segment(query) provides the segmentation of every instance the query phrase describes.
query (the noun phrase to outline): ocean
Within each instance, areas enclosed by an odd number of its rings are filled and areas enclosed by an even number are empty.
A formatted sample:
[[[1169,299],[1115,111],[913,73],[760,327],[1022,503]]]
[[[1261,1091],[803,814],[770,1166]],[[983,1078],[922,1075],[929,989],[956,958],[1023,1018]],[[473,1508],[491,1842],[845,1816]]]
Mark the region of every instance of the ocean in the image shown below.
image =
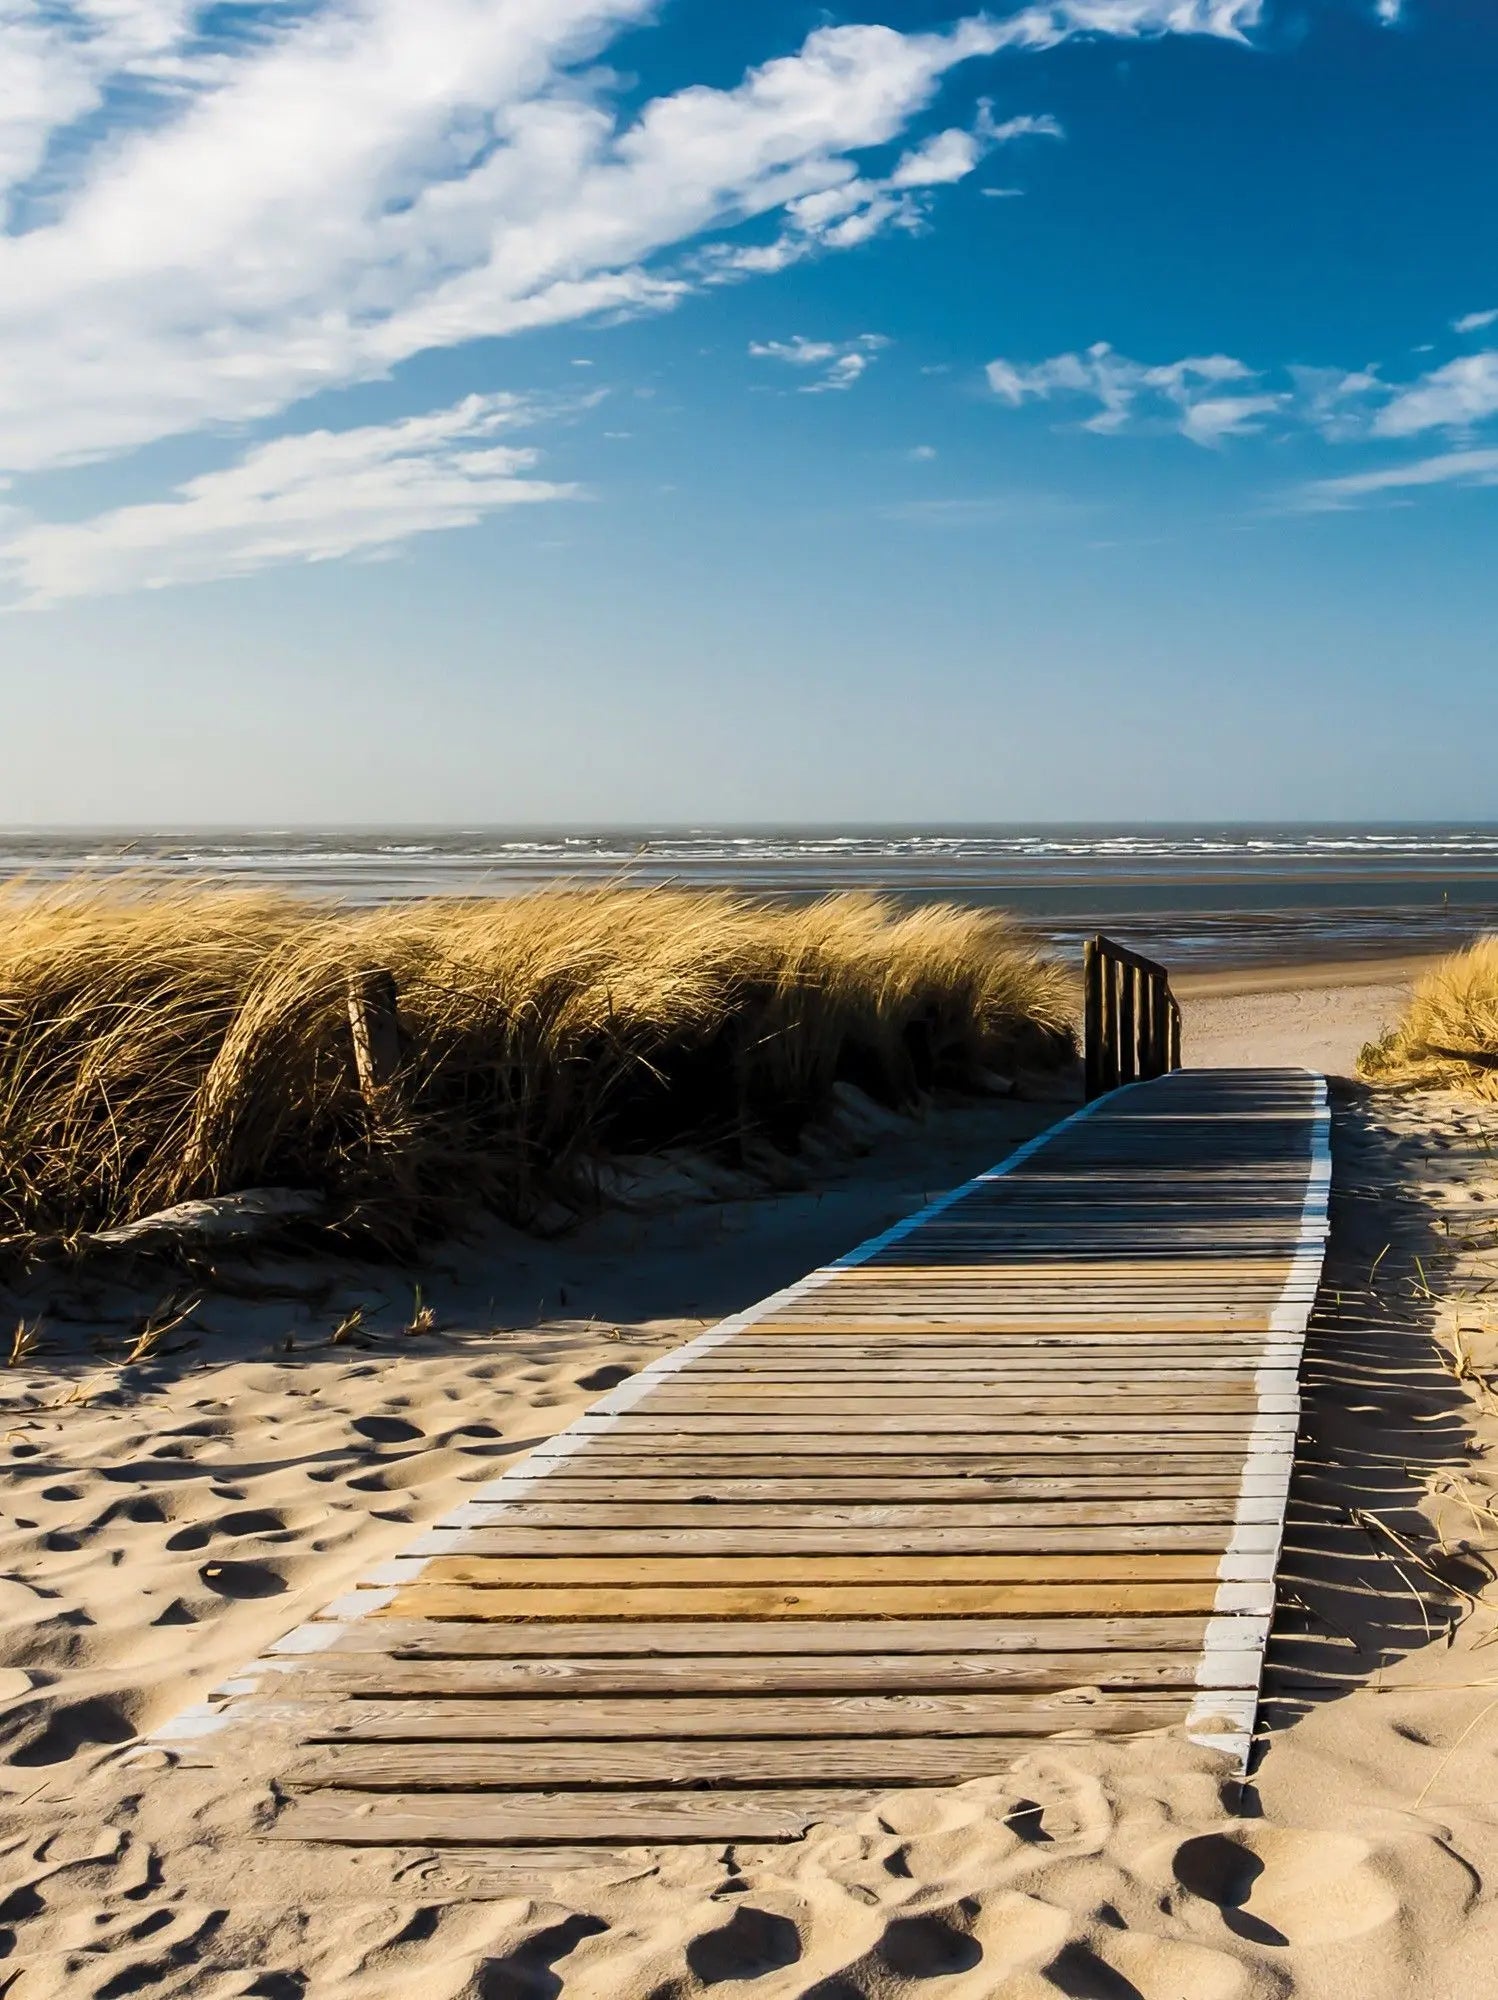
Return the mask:
[[[954,826],[711,826],[401,828],[0,830],[0,873],[43,884],[134,875],[261,885],[362,904],[429,896],[507,895],[549,884],[658,883],[737,888],[768,897],[799,899],[842,889],[876,889],[911,903],[939,900],[1010,909],[1048,946],[1074,956],[1086,934],[1101,928],[1178,968],[1210,969],[1427,952],[1451,948],[1498,927],[1498,825],[1014,825]]]

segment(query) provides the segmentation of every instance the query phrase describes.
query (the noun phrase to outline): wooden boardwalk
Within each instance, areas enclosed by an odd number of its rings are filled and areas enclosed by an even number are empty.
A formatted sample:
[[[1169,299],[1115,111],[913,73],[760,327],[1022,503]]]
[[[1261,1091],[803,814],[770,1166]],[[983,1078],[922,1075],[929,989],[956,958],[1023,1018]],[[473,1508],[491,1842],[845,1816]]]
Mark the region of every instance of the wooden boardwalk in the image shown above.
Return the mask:
[[[1178,1729],[1243,1763],[1252,1729],[1298,1411],[1297,1366],[1321,1265],[1329,1171],[1325,1085],[1304,1071],[1183,1071],[1106,1096],[905,1223],[654,1363],[257,1663],[158,1739],[211,1735],[208,1754],[231,1756],[240,1728],[281,1730],[289,1746],[277,1835],[303,1841],[487,1847],[777,1839],[899,1787],[994,1774],[1046,1736]]]

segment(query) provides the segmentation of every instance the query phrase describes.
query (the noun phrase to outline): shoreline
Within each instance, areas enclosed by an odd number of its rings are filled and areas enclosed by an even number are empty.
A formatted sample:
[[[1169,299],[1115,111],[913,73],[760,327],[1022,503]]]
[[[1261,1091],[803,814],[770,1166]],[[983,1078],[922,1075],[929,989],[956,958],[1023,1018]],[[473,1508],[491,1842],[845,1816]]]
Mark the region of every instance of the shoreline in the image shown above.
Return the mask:
[[[1180,998],[1218,999],[1256,994],[1308,990],[1352,989],[1411,984],[1451,954],[1438,952],[1408,954],[1260,961],[1227,967],[1187,968],[1171,974],[1172,987]]]

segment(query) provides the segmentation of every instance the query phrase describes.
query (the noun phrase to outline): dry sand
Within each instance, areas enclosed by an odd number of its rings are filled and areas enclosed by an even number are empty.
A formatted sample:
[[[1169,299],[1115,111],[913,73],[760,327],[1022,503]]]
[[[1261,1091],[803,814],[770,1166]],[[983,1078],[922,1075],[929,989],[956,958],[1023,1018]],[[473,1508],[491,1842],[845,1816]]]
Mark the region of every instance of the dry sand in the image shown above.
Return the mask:
[[[122,1365],[117,1347],[159,1297],[104,1288],[14,1300],[14,1314],[43,1312],[42,1351],[0,1379],[9,1452],[0,1590],[0,1727],[11,1758],[0,1842],[0,1996],[151,1994],[601,2000],[891,2000],[891,1996],[1217,2000],[1290,1995],[1359,2000],[1498,1994],[1498,1596],[1485,1549],[1498,1546],[1498,1401],[1482,1379],[1498,1355],[1480,1293],[1498,1271],[1494,1112],[1448,1096],[1397,1097],[1349,1087],[1337,1093],[1335,1229],[1323,1314],[1307,1350],[1305,1434],[1291,1509],[1260,1770],[1242,1795],[1213,1756],[1170,1739],[1043,1746],[1002,1780],[893,1796],[876,1810],[781,1848],[649,1853],[555,1881],[499,1883],[477,1901],[419,1872],[337,1897],[283,1850],[253,1880],[184,1878],[173,1861],[204,1829],[243,1832],[265,1794],[259,1780],[124,1765],[128,1741],[176,1712],[643,1360],[849,1245],[1000,1155],[1066,1106],[1010,1102],[949,1111],[818,1168],[818,1188],[605,1219],[551,1246],[497,1231],[418,1276],[440,1331],[411,1335],[413,1273],[259,1266],[256,1282],[303,1287],[303,1296],[211,1297],[180,1331],[195,1347]],[[1185,994],[1192,1060],[1305,1062],[1342,1072],[1398,1007],[1399,980],[1355,969]],[[362,1303],[369,1346],[328,1343],[338,1319]],[[1448,1365],[1459,1323],[1470,1372]]]

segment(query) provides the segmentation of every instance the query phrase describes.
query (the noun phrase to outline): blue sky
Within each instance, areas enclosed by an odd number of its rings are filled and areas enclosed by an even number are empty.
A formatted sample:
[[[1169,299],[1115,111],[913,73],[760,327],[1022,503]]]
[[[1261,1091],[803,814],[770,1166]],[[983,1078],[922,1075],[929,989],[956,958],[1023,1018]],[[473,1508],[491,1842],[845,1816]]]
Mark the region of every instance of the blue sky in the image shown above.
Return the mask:
[[[1498,633],[1498,22],[1461,0],[1077,0],[963,15],[917,1],[843,8],[683,0],[297,0],[271,6],[163,0],[19,0],[0,21],[0,662],[11,729],[0,757],[0,816],[12,823],[1494,816]]]

